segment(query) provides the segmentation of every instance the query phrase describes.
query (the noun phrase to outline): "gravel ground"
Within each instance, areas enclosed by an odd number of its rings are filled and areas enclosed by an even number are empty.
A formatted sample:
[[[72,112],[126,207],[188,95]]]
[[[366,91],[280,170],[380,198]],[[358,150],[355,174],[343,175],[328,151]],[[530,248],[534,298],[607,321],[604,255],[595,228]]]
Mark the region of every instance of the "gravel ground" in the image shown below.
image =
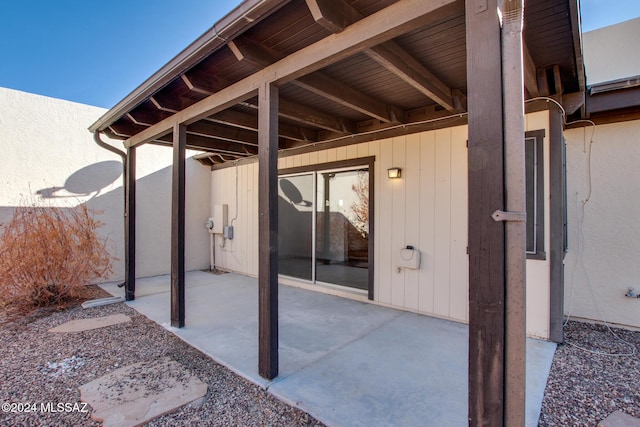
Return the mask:
[[[33,315],[10,320],[0,314],[0,402],[27,403],[80,403],[78,387],[113,370],[137,361],[169,357],[180,363],[209,386],[204,403],[199,406],[188,405],[174,413],[153,420],[149,425],[156,426],[208,425],[241,426],[319,426],[323,425],[307,414],[289,406],[213,361],[172,334],[124,304],[106,306],[84,310],[77,306],[59,312],[42,310]],[[617,339],[606,327],[571,321],[564,330],[567,342],[591,350],[587,352],[569,344],[558,346],[547,385],[539,426],[593,426],[617,409],[640,418],[640,353],[640,332],[614,329]],[[84,413],[0,413],[0,426],[28,425],[85,426],[100,425]],[[48,329],[74,319],[103,316],[122,313],[132,318],[132,322],[73,334],[47,333]],[[633,355],[613,356],[603,354],[624,354],[633,352]]]
[[[612,328],[610,332],[605,326],[569,321],[565,328],[565,344],[559,345],[554,356],[551,373],[546,386],[539,426],[595,426],[617,409],[640,419],[640,332]]]
[[[38,410],[41,403],[80,403],[78,387],[120,367],[139,361],[168,357],[180,363],[209,386],[204,403],[199,406],[188,405],[174,413],[152,420],[150,426],[181,426],[190,425],[227,426],[322,426],[322,424],[304,412],[293,408],[273,397],[263,390],[216,363],[172,334],[122,303],[113,305],[84,310],[78,306],[59,312],[41,312],[26,318],[10,321],[0,315],[0,403],[37,403]],[[90,419],[90,413],[8,413],[0,412],[0,426],[96,426],[100,424]],[[84,332],[68,334],[48,333],[48,329],[74,319],[112,315],[122,313],[131,317],[132,322]]]

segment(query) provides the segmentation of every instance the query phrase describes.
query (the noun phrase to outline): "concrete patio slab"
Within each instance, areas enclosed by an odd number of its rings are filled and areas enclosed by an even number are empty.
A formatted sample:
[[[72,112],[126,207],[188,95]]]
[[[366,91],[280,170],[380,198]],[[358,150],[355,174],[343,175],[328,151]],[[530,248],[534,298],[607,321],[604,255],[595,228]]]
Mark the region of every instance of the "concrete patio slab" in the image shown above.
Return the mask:
[[[257,279],[235,274],[214,275],[195,271],[186,274],[186,326],[181,329],[170,328],[169,276],[136,280],[137,298],[128,304],[227,367],[264,388],[277,397],[308,412],[328,425],[353,426],[401,425],[410,426],[467,425],[467,387],[468,327],[463,324],[387,308],[371,304],[283,285],[279,286],[279,336],[280,374],[273,382],[258,376]],[[527,426],[536,426],[555,347],[553,343],[527,339]],[[106,285],[105,290],[119,296],[123,290]]]
[[[123,314],[116,314],[114,315],[94,318],[80,319],[75,319],[48,330],[48,332],[57,333],[70,333],[79,332],[101,328],[131,321],[130,317]]]
[[[172,412],[185,405],[203,397],[207,391],[207,385],[192,375],[177,362],[164,357],[164,359],[141,362],[121,368],[93,381],[79,387],[82,400],[93,407],[92,418],[98,421],[102,421],[104,427],[115,426],[124,427],[141,425],[161,415]]]

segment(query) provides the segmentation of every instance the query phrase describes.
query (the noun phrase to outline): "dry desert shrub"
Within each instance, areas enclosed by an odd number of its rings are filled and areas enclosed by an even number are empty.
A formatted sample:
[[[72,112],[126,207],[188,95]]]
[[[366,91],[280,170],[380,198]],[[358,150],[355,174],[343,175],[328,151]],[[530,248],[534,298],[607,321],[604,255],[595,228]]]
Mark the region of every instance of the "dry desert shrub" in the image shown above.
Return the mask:
[[[18,207],[10,221],[0,227],[0,305],[10,305],[25,309],[61,304],[71,299],[83,298],[88,283],[94,280],[105,276],[111,272],[112,258],[107,249],[107,239],[100,237],[96,231],[103,224],[95,218],[96,213],[83,205],[72,208],[59,208],[34,205]]]

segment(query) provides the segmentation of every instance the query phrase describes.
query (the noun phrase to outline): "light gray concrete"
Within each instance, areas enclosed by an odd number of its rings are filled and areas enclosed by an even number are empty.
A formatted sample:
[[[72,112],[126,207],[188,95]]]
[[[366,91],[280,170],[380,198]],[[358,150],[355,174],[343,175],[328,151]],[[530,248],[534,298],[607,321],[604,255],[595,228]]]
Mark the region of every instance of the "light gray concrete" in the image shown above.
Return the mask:
[[[186,274],[186,326],[182,329],[170,328],[169,276],[162,276],[138,280],[136,284],[137,299],[128,304],[229,368],[268,390],[277,397],[308,412],[328,425],[353,426],[401,425],[406,426],[467,426],[467,375],[468,329],[466,325],[281,285],[279,289],[280,320],[280,375],[272,382],[259,377],[257,370],[257,279],[234,274],[213,275],[195,271]],[[536,426],[546,382],[556,344],[529,339],[527,343],[527,426]],[[109,284],[105,289],[115,295],[121,295],[123,290]]]

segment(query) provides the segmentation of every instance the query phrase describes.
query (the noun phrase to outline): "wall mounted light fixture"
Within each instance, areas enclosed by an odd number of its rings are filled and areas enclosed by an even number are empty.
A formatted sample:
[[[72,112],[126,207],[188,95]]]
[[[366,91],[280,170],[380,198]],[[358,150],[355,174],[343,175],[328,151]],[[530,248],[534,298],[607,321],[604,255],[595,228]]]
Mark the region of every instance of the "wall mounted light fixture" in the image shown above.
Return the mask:
[[[401,168],[395,167],[393,167],[388,169],[388,178],[391,179],[396,179],[401,178]]]

